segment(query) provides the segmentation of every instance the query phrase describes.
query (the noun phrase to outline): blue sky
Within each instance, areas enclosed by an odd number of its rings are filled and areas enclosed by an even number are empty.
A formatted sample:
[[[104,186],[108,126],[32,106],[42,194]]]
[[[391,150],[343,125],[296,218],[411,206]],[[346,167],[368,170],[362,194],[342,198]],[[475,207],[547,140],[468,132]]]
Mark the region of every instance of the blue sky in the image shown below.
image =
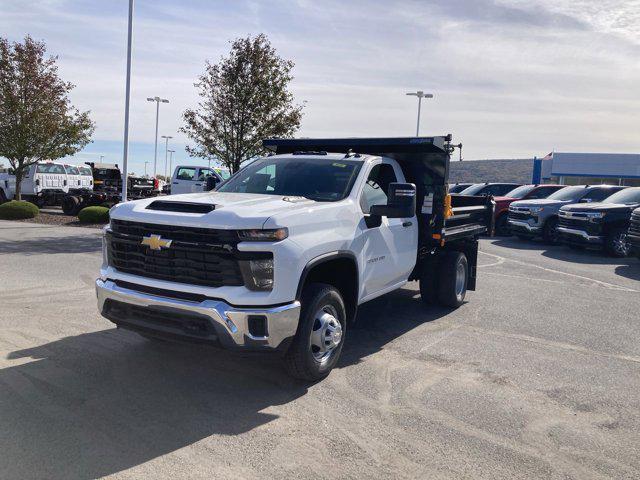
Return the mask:
[[[640,0],[553,0],[291,1],[137,0],[135,14],[131,125],[131,158],[133,170],[142,174],[145,161],[153,162],[154,104],[145,101],[148,96],[161,95],[172,103],[161,105],[160,134],[173,135],[174,163],[199,163],[183,150],[189,140],[177,131],[182,123],[182,112],[198,101],[193,84],[207,59],[215,61],[227,52],[229,40],[249,34],[266,33],[281,55],[295,62],[293,90],[297,102],[306,104],[300,136],[397,136],[415,133],[416,101],[404,93],[418,88],[436,94],[423,105],[422,134],[453,133],[456,140],[464,142],[465,158],[519,158],[545,154],[553,149],[561,151],[639,152],[640,148]],[[93,159],[122,163],[127,0],[0,0],[0,34],[17,41],[27,34],[47,42],[50,53],[58,56],[61,76],[77,85],[71,99],[80,109],[90,110],[97,127],[93,143],[77,156],[78,162]],[[159,174],[164,168],[164,145],[159,146]]]

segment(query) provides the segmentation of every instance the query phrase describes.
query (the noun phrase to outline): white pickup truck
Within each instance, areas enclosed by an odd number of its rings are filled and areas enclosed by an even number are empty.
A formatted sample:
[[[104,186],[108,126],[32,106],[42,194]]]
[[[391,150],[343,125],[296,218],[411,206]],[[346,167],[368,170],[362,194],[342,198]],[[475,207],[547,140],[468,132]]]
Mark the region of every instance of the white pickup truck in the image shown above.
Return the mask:
[[[174,171],[171,179],[170,192],[172,195],[207,191],[208,186],[213,185],[218,185],[230,177],[230,172],[225,169],[215,167],[197,166],[185,165],[187,166],[177,166]]]
[[[215,191],[120,203],[111,210],[111,222],[104,232],[103,264],[96,285],[99,311],[119,327],[134,330],[149,338],[173,337],[240,349],[281,352],[291,375],[308,380],[322,379],[335,366],[343,346],[348,324],[355,320],[358,305],[399,288],[411,280],[419,280],[422,299],[455,308],[463,303],[467,289],[475,290],[478,235],[493,231],[493,200],[489,197],[460,197],[448,195],[447,186],[451,136],[389,139],[265,140],[264,145],[276,153],[251,163]]]

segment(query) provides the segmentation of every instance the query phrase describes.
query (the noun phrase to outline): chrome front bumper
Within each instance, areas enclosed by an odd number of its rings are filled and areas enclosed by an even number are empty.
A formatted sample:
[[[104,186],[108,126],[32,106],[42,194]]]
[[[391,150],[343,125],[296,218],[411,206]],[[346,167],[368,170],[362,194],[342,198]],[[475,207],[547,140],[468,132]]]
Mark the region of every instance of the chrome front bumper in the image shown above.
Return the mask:
[[[217,343],[228,349],[274,350],[281,346],[285,340],[294,336],[297,329],[300,312],[300,303],[296,301],[285,305],[269,308],[240,308],[234,307],[221,300],[208,299],[200,302],[165,297],[120,287],[114,281],[97,279],[95,283],[99,310],[103,316],[123,328],[154,334],[178,337],[211,343]],[[257,321],[266,324],[260,336],[252,335],[249,323]]]
[[[558,232],[569,235],[577,236],[581,238],[585,241],[589,243],[596,243],[594,244],[602,243],[604,238],[603,236],[598,236],[590,235],[585,231],[564,227],[558,227]]]
[[[514,226],[515,227],[519,227],[523,228],[532,233],[540,231],[541,228],[538,226],[531,226],[528,222],[515,220],[508,219],[508,225]]]

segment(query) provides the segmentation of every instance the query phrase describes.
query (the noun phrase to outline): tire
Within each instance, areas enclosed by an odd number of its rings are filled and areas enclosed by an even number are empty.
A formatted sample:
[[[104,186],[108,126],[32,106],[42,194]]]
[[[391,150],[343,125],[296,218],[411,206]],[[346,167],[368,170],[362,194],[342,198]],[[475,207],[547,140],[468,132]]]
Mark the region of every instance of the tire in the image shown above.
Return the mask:
[[[547,220],[544,225],[543,232],[543,239],[548,243],[556,246],[559,242],[559,234],[557,229],[558,227],[558,218],[554,217]]]
[[[627,233],[627,228],[616,228],[607,235],[605,242],[605,249],[608,254],[614,257],[621,258],[627,257],[630,252],[630,244],[626,241]]]
[[[62,210],[65,215],[75,216],[79,213],[80,199],[74,196],[65,196],[62,201]]]
[[[585,246],[573,244],[568,244],[568,247],[573,250],[579,251],[583,251],[585,250]]]
[[[495,232],[496,236],[511,236],[512,234],[509,227],[508,222],[508,214],[505,212],[500,214],[496,220],[495,225]]]
[[[516,235],[519,240],[524,241],[528,241],[532,238],[531,237],[524,235]]]
[[[312,283],[304,288],[301,300],[302,305],[300,319],[296,334],[284,358],[288,373],[295,378],[308,381],[317,381],[326,377],[335,366],[340,356],[344,343],[346,328],[346,309],[341,295],[337,289],[330,285],[319,283]]]
[[[419,281],[419,287],[422,301],[426,304],[434,304],[438,303],[438,289],[436,280],[438,277],[438,261],[435,255],[431,255],[428,259],[425,259],[421,269]]]
[[[439,267],[440,279],[438,293],[438,300],[441,305],[452,308],[457,308],[463,304],[467,289],[468,279],[468,262],[466,257],[463,253],[450,251],[446,253],[441,260]]]

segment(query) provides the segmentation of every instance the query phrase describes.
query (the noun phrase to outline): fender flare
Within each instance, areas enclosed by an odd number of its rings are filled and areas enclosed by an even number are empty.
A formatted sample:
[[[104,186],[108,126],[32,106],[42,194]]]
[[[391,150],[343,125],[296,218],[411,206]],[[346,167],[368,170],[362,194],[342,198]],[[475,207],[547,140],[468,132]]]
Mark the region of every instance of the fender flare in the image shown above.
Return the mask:
[[[357,259],[353,252],[346,250],[337,251],[325,253],[311,259],[305,266],[300,276],[296,293],[296,300],[300,300],[302,294],[302,290],[309,272],[314,268],[322,264],[333,260],[346,258],[353,261],[356,271],[356,278],[358,285],[356,285],[356,292],[359,292],[359,269]]]

